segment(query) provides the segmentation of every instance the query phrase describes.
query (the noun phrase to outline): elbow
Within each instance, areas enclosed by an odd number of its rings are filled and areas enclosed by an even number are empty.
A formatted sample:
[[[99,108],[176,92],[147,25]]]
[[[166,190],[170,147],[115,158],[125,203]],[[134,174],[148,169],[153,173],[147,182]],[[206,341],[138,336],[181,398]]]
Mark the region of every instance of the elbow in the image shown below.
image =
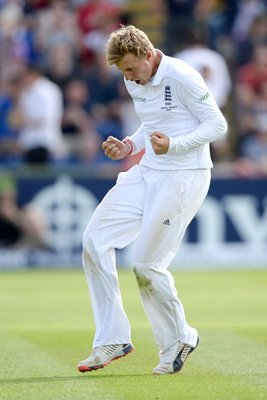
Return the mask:
[[[217,127],[218,137],[222,137],[226,135],[228,131],[228,124],[225,118],[222,116],[218,122]]]

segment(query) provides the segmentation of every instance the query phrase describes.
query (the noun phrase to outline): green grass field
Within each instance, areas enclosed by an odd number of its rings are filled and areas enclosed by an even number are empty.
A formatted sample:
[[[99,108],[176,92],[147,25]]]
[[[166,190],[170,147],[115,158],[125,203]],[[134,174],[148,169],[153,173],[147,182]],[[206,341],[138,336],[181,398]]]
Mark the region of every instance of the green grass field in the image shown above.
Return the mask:
[[[120,271],[120,279],[125,307],[132,325],[133,342],[136,348],[135,352],[101,370],[83,374],[76,371],[76,365],[79,360],[88,356],[93,336],[93,322],[85,279],[82,270],[0,272],[0,299],[1,303],[0,326],[0,400],[23,400],[142,400],[267,400],[267,270],[174,271],[177,289],[184,304],[189,322],[200,330],[200,346],[189,358],[183,370],[178,374],[163,376],[154,376],[150,373],[158,361],[157,354],[158,350],[142,308],[136,283],[132,271]]]

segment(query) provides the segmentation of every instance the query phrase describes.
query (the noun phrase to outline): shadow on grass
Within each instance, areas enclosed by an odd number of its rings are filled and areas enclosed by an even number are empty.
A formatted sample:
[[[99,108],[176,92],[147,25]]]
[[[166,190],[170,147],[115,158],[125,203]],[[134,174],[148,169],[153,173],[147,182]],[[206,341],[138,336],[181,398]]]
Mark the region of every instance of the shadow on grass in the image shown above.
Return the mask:
[[[25,384],[38,383],[58,382],[71,381],[77,381],[87,379],[108,379],[121,378],[125,377],[125,378],[129,379],[132,377],[136,377],[153,376],[149,373],[140,374],[142,373],[138,374],[132,374],[128,375],[124,374],[114,375],[91,375],[66,376],[60,376],[42,377],[20,378],[12,378],[0,379],[0,384],[22,384],[27,383]]]

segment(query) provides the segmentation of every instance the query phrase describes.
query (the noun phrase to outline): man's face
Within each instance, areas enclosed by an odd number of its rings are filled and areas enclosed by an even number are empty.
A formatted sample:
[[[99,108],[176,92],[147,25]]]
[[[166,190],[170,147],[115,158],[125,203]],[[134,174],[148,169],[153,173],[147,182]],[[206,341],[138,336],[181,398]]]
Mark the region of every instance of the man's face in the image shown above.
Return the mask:
[[[151,51],[148,51],[146,55],[142,58],[138,57],[131,53],[124,55],[122,59],[116,64],[118,69],[121,71],[127,81],[128,80],[133,81],[140,85],[145,85],[150,80],[152,76],[153,66],[153,56]]]

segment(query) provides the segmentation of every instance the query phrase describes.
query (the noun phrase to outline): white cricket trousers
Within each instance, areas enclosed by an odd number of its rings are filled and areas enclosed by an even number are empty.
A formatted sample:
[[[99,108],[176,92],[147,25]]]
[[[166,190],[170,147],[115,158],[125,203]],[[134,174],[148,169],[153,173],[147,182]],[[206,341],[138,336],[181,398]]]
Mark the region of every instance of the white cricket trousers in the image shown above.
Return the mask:
[[[131,331],[130,324],[123,307],[116,266],[115,248],[123,248],[137,238],[133,261],[133,265],[145,312],[151,325],[159,350],[160,361],[172,362],[179,340],[191,346],[196,346],[198,332],[187,324],[183,306],[177,295],[173,278],[168,268],[180,245],[186,229],[206,197],[210,183],[210,169],[168,171],[151,169],[136,164],[130,171],[119,173],[116,185],[110,190],[96,209],[83,235],[83,265],[88,284],[96,328],[93,347],[110,344],[119,344],[131,342]]]

